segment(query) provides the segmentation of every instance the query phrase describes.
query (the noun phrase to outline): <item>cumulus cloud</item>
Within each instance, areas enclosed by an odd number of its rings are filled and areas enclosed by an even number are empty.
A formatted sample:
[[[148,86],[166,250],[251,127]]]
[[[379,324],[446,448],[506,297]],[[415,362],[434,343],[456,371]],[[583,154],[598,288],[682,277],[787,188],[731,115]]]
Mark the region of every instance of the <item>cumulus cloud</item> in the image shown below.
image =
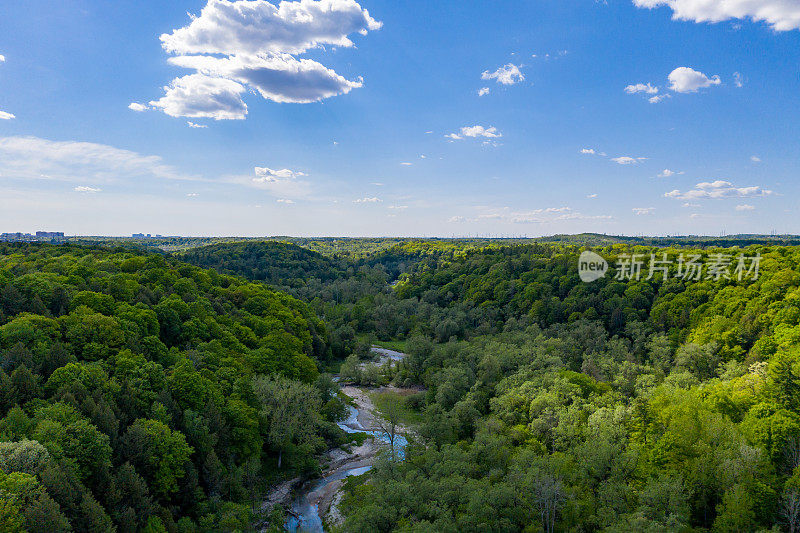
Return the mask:
[[[489,138],[501,138],[503,134],[494,127],[486,127],[479,125],[471,126],[462,127],[458,133],[451,133],[445,136],[453,140],[460,140],[466,138],[476,138],[480,137]]]
[[[525,76],[521,72],[519,66],[512,63],[509,63],[492,72],[488,71],[484,71],[481,76],[481,79],[486,80],[494,79],[499,83],[505,85],[513,85],[525,80]]]
[[[651,85],[650,83],[645,84],[643,83],[637,83],[625,87],[625,92],[629,94],[643,93],[650,94],[656,94],[659,92],[659,88]]]
[[[281,198],[276,200],[278,201],[276,202],[289,205],[296,203],[294,201],[290,199]]]
[[[14,114],[2,111],[0,111],[0,120],[8,120],[16,118]]]
[[[750,19],[757,22],[764,22],[770,25],[775,31],[786,31],[800,29],[800,5],[794,0],[632,0],[637,7],[651,9],[663,6],[669,7],[673,12],[673,19],[692,21],[699,23],[708,22],[714,23],[732,19]]]
[[[376,197],[363,197],[365,198],[361,198],[354,200],[354,203],[379,203],[383,201],[380,198]]]
[[[172,167],[163,163],[159,156],[149,156],[107,145],[86,142],[68,141],[54,141],[33,137],[0,137],[0,165],[4,170],[4,177],[23,179],[44,179],[91,182],[134,181],[148,177],[166,179],[194,179],[180,173]]]
[[[661,94],[663,95],[658,95],[648,98],[648,102],[652,104],[655,104],[660,102],[666,99],[671,98],[671,95],[667,94]]]
[[[750,211],[755,209],[755,207],[751,205],[747,204],[740,204],[742,205],[737,205],[735,208],[736,211]]]
[[[0,62],[5,62],[6,60],[5,56],[1,54],[0,55]]]
[[[750,160],[755,163],[758,163],[762,161],[758,156],[757,156],[754,155],[750,157]]]
[[[273,183],[288,180],[293,180],[302,176],[306,176],[306,174],[302,172],[293,171],[289,169],[274,170],[267,167],[256,167],[254,169],[256,176],[253,180],[254,182],[267,183]]]
[[[153,107],[158,108],[173,117],[208,118],[219,120],[244,119],[248,113],[247,106],[240,96],[247,90],[244,86],[232,80],[212,77],[201,74],[194,74],[174,79],[165,89],[166,95],[150,103]]]
[[[139,112],[143,112],[149,109],[150,109],[148,105],[140,103],[134,102],[133,102],[129,104],[128,108],[134,111]]]
[[[208,128],[208,126],[195,123],[191,121],[187,121],[187,125],[191,128],[198,129],[203,129]]]
[[[311,49],[321,48],[327,45],[346,48],[354,46],[349,36],[354,33],[365,34],[382,26],[354,0],[313,0],[283,1],[276,5],[265,0],[208,0],[207,4],[188,25],[160,37],[164,51],[174,55],[168,61],[174,65],[193,70],[197,73],[175,79],[165,90],[165,97],[150,104],[173,116],[214,118],[218,120],[245,119],[248,110],[241,96],[249,88],[266,99],[284,103],[309,103],[344,94],[363,85],[363,79],[349,80],[316,61],[295,57]]]
[[[219,58],[207,56],[181,56],[170,58],[169,62],[178,66],[195,70],[208,76],[232,80],[257,90],[263,98],[281,103],[308,103],[315,102],[341,94],[348,94],[352,89],[362,87],[363,80],[350,81],[315,61],[308,59],[298,59],[288,54],[264,56],[236,56],[225,58]]]
[[[703,73],[688,67],[678,67],[669,74],[668,79],[670,83],[670,90],[680,93],[685,93],[696,92],[700,89],[722,84],[720,78],[717,74],[709,78]]]
[[[489,94],[490,92],[490,88],[488,87],[484,87],[478,90],[478,96],[484,96]]]
[[[654,214],[655,208],[651,207],[646,207],[648,208],[633,208],[632,210],[635,215],[639,216],[650,215]]]
[[[95,193],[100,192],[103,190],[102,189],[94,187],[86,186],[78,186],[73,189],[75,192],[84,193]]]
[[[718,180],[711,182],[702,182],[697,184],[694,189],[683,192],[677,189],[664,194],[665,197],[686,200],[709,199],[736,198],[749,198],[769,196],[774,194],[772,190],[765,189],[759,186],[735,187],[730,182],[722,180]]]
[[[310,191],[310,184],[301,178],[308,176],[306,173],[285,168],[281,169],[274,169],[267,167],[254,167],[254,171],[255,177],[233,178],[234,182],[267,190],[273,195],[280,198],[295,198],[304,197],[308,195]]]
[[[257,54],[262,52],[298,54],[321,45],[332,45],[342,47],[353,47],[353,42],[347,37],[353,33],[379,29],[382,24],[374,19],[354,0],[320,0],[283,1],[277,6],[264,0],[209,0],[199,16],[193,18],[190,24],[160,37],[163,47],[167,52],[177,54]]]

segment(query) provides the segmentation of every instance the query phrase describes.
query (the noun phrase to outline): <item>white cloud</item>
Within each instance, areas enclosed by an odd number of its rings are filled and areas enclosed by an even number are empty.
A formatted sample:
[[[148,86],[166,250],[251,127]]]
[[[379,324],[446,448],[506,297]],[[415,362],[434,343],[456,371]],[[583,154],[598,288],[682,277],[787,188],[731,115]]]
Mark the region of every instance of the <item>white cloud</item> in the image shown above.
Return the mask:
[[[648,94],[656,94],[659,92],[659,88],[651,85],[650,83],[645,84],[641,83],[636,83],[638,84],[629,85],[624,89],[626,93],[630,94],[634,94],[642,92]]]
[[[280,199],[275,200],[279,203],[287,204],[288,205],[296,203],[293,200],[289,199],[280,198]]]
[[[671,98],[671,95],[667,94],[661,94],[663,95],[658,95],[648,98],[648,102],[652,104],[660,103],[662,101],[666,99]]]
[[[194,179],[188,176],[182,175],[169,165],[165,165],[160,157],[142,155],[135,152],[95,143],[71,141],[52,141],[35,137],[0,137],[0,166],[5,177],[24,179],[48,179],[70,181],[110,182],[115,181],[134,181],[148,177],[167,179]]]
[[[467,219],[463,216],[452,216],[446,221],[449,223],[456,223],[465,222]]]
[[[593,149],[588,148],[585,148],[581,149],[581,154],[591,155],[595,155],[598,153]]]
[[[254,170],[257,178],[253,178],[253,182],[268,183],[273,183],[288,180],[293,180],[302,176],[306,176],[306,174],[302,172],[298,172],[287,169],[274,170],[266,167],[255,167]]]
[[[195,123],[191,121],[187,121],[187,125],[191,128],[199,129],[203,129],[208,128],[208,126]]]
[[[267,190],[271,194],[280,198],[295,198],[304,197],[308,195],[310,191],[310,183],[300,178],[307,177],[306,173],[285,168],[281,169],[273,169],[266,167],[254,167],[254,171],[255,177],[234,177],[231,181],[235,183],[256,187]]]
[[[191,198],[198,197],[199,195],[199,193],[187,193],[187,195],[186,196]]]
[[[410,162],[401,162],[400,164],[403,166],[411,166],[414,164]]]
[[[699,89],[721,84],[720,76],[715,75],[710,78],[703,73],[695,70],[689,67],[679,67],[674,70],[667,76],[670,83],[670,90],[680,93],[684,93],[697,92]]]
[[[742,74],[738,72],[734,72],[733,76],[734,78],[734,83],[737,88],[742,88],[744,84],[744,80]]]
[[[383,201],[379,198],[375,197],[366,197],[354,200],[354,203],[379,203]]]
[[[245,119],[248,110],[241,97],[248,87],[266,99],[285,103],[311,103],[349,92],[363,85],[363,79],[349,80],[314,60],[294,57],[309,50],[327,46],[354,47],[349,35],[355,33],[365,34],[382,26],[354,0],[316,0],[282,1],[277,6],[265,0],[209,0],[200,15],[193,18],[188,25],[161,36],[162,46],[167,53],[174,54],[168,61],[174,65],[194,70],[198,73],[173,80],[162,99],[151,103],[171,116],[202,117],[218,119]]]
[[[5,62],[6,60],[5,56],[1,54],[0,55],[0,62]]]
[[[84,193],[95,193],[100,192],[103,190],[102,189],[94,187],[86,186],[78,186],[73,189],[75,192]]]
[[[587,198],[592,199],[594,199],[598,197],[598,194],[594,193],[587,195]]]
[[[730,182],[722,180],[717,180],[713,182],[702,182],[697,184],[694,189],[684,192],[676,189],[665,194],[665,197],[685,200],[708,199],[735,198],[750,198],[768,196],[774,194],[771,190],[765,189],[759,186],[739,187],[734,187]]]
[[[671,177],[675,175],[681,175],[685,173],[686,172],[681,171],[679,172],[673,171],[669,169],[664,169],[664,170],[660,172],[657,176],[657,177],[662,178],[667,178]]]
[[[489,94],[490,92],[490,88],[488,87],[484,87],[478,90],[478,96],[484,96]]]
[[[750,211],[755,209],[755,207],[751,205],[747,204],[740,204],[742,205],[737,205],[735,208],[736,211]]]
[[[452,133],[445,136],[446,137],[455,140],[459,140],[466,137],[475,138],[481,137],[490,138],[498,138],[502,137],[502,133],[498,131],[495,127],[486,127],[478,125],[472,126],[462,127],[458,133]]]
[[[144,104],[139,103],[135,102],[133,102],[129,104],[128,108],[134,111],[139,112],[143,112],[149,109],[150,109],[150,107]]]
[[[174,54],[213,54],[234,55],[238,54],[281,53],[299,54],[309,49],[327,45],[342,47],[354,46],[348,35],[358,32],[363,34],[370,30],[378,30],[383,24],[374,19],[354,0],[320,0],[283,1],[277,6],[263,0],[245,1],[209,0],[198,17],[193,17],[190,24],[160,37],[164,50]]]
[[[219,58],[207,56],[181,56],[170,58],[169,62],[175,65],[196,70],[204,75],[232,80],[257,90],[263,98],[281,103],[312,103],[337,95],[349,93],[352,89],[362,87],[363,80],[350,81],[330,69],[315,61],[308,59],[298,59],[289,54],[265,56],[234,56],[226,58]]]
[[[8,120],[16,118],[14,114],[8,113],[9,112],[0,111],[0,120]]]
[[[775,31],[786,31],[800,29],[800,5],[794,0],[632,0],[637,7],[653,9],[662,6],[667,6],[673,10],[673,19],[693,21],[698,23],[709,22],[718,22],[733,19],[744,19],[748,18],[754,21],[768,23]]]
[[[404,210],[408,209],[408,206],[406,205],[391,205],[393,206],[388,206],[388,209],[395,210]]]
[[[222,78],[216,78],[200,74],[194,74],[174,79],[165,89],[166,94],[160,99],[149,103],[154,107],[159,108],[169,115],[175,117],[202,118],[210,118],[218,120],[244,119],[248,113],[247,106],[243,101],[240,95],[246,91],[244,86],[234,81]]]
[[[627,156],[621,156],[619,157],[611,158],[612,161],[620,165],[629,165],[636,164],[645,159],[646,158],[635,158]]]
[[[495,79],[499,83],[505,85],[513,85],[525,80],[524,76],[521,72],[519,66],[512,63],[508,63],[493,72],[485,71],[481,74],[481,79],[486,80]]]
[[[655,208],[651,207],[647,207],[649,208],[633,208],[632,210],[635,215],[640,216],[646,215],[650,215],[654,214]]]
[[[750,157],[750,160],[755,163],[758,163],[762,161],[758,156],[757,156],[754,155]]]

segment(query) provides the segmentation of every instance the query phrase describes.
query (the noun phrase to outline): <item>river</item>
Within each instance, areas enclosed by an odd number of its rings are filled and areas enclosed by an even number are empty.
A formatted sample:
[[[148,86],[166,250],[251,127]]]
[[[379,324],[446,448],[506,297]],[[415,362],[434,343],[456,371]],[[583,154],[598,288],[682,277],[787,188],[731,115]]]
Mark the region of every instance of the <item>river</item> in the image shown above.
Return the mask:
[[[323,521],[320,515],[320,506],[328,506],[341,485],[341,481],[349,476],[360,475],[370,470],[378,450],[389,445],[389,439],[383,432],[374,429],[373,417],[379,415],[365,390],[359,387],[347,386],[342,388],[343,392],[354,400],[357,407],[349,406],[348,417],[337,425],[347,433],[369,433],[373,438],[364,440],[364,444],[347,453],[341,450],[334,450],[332,454],[333,463],[321,478],[306,482],[300,489],[292,501],[289,517],[285,525],[286,529],[289,533],[324,533]],[[406,354],[373,346],[373,352],[384,358],[399,362]],[[395,440],[395,451],[402,459],[407,442],[403,435],[396,435]]]

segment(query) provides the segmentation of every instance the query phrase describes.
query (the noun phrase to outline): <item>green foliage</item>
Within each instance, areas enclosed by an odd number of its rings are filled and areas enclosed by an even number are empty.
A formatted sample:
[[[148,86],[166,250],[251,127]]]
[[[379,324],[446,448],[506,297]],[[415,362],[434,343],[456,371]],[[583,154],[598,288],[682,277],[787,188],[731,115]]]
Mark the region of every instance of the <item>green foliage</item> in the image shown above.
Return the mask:
[[[270,435],[270,416],[250,385],[259,374],[285,375],[312,384],[318,377],[317,365],[329,360],[328,331],[307,305],[287,295],[237,277],[222,275],[157,255],[126,250],[65,246],[2,244],[0,248],[0,483],[0,531],[141,531],[248,530],[253,519],[250,506],[276,475],[269,467],[291,447],[284,469],[287,475],[316,467],[313,454],[324,446],[320,425],[294,432],[292,442],[264,446]],[[309,402],[311,420],[317,421],[322,407],[318,402]],[[339,437],[327,427],[325,434],[338,441]]]

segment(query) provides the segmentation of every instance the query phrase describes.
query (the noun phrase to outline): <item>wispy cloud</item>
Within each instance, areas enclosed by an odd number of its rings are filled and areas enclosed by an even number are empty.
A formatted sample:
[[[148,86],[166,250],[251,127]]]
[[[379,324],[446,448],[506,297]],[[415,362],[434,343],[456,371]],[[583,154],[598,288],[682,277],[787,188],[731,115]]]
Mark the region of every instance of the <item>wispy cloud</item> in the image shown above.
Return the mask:
[[[96,182],[132,181],[148,177],[164,179],[196,179],[180,172],[171,166],[164,164],[161,157],[141,154],[107,145],[87,142],[71,141],[53,141],[36,137],[0,137],[0,165],[4,170],[4,176],[22,179],[48,179],[66,181],[87,181]]]
[[[737,198],[749,198],[769,196],[774,194],[772,190],[765,189],[759,186],[739,187],[734,187],[731,182],[721,180],[710,182],[702,182],[697,184],[694,189],[687,191],[674,190],[665,194],[665,197],[685,200],[708,199]]]

